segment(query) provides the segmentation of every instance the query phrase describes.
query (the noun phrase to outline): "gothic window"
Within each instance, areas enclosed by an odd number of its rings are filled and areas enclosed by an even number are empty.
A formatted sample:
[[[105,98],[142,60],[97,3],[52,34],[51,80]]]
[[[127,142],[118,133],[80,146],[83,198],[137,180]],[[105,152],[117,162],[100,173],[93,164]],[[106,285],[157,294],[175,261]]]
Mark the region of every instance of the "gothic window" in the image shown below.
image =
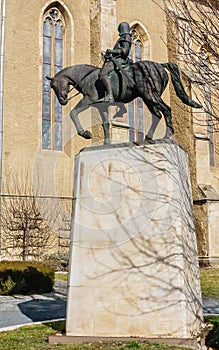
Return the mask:
[[[64,25],[64,20],[60,11],[56,8],[51,8],[44,14],[43,27],[43,74],[42,81],[43,79],[42,88],[42,148],[45,149],[55,150],[59,151],[62,150],[62,108],[58,101],[58,99],[50,88],[50,83],[46,76],[54,76],[63,66],[63,57]]]
[[[133,142],[134,141],[142,141],[144,138],[144,107],[143,102],[141,98],[137,98],[128,104],[128,118],[130,127],[129,132],[129,140]],[[145,42],[147,38],[145,34],[141,33],[142,29],[139,25],[135,25],[131,30],[132,34],[132,46],[130,52],[130,58],[134,62],[144,59]]]

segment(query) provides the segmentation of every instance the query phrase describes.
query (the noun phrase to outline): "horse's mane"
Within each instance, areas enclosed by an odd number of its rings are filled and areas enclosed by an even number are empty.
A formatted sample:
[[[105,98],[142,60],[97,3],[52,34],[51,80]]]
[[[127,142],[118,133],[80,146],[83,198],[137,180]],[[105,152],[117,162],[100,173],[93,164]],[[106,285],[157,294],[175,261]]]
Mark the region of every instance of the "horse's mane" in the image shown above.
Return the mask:
[[[69,66],[65,68],[64,68],[58,72],[55,76],[58,77],[67,75],[72,72],[81,72],[84,67],[86,71],[85,74],[89,73],[95,70],[99,69],[99,67],[93,65],[85,64],[79,64],[77,65]]]

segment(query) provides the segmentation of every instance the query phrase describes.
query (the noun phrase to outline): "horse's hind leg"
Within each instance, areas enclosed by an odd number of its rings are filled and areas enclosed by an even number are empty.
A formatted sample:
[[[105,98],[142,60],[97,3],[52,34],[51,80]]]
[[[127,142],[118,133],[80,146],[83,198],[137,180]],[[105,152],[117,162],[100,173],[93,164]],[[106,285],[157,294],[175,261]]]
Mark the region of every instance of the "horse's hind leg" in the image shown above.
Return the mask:
[[[108,112],[108,106],[105,105],[107,104],[99,104],[97,107],[98,110],[100,114],[102,120],[102,124],[104,133],[104,144],[110,144],[110,134],[109,129]]]
[[[159,97],[158,104],[157,106],[162,113],[164,117],[166,124],[166,132],[164,138],[169,138],[173,135],[174,131],[173,127],[172,122],[171,108]]]
[[[142,97],[145,104],[148,108],[152,115],[152,123],[148,132],[146,136],[145,135],[145,140],[152,140],[153,138],[154,133],[162,117],[162,115],[158,108],[156,107],[156,103],[151,99],[149,100],[145,98]]]
[[[160,120],[162,117],[161,113],[157,110],[154,110],[154,108],[149,108],[150,111],[152,115],[152,123],[148,132],[146,136],[145,135],[145,140],[152,140],[153,138],[154,133],[160,121]]]
[[[92,137],[92,135],[90,131],[86,130],[83,129],[80,122],[78,118],[78,114],[85,110],[89,107],[90,100],[86,97],[79,101],[79,103],[71,110],[70,115],[70,116],[76,128],[78,135],[79,135],[86,139],[91,139]]]
[[[171,110],[169,106],[162,100],[160,96],[156,94],[150,102],[150,104],[145,102],[147,105],[152,114],[152,124],[148,133],[145,139],[152,139],[153,136],[156,128],[159,122],[163,115],[165,119],[166,127],[166,132],[164,138],[170,138],[170,137],[174,132],[172,121]]]

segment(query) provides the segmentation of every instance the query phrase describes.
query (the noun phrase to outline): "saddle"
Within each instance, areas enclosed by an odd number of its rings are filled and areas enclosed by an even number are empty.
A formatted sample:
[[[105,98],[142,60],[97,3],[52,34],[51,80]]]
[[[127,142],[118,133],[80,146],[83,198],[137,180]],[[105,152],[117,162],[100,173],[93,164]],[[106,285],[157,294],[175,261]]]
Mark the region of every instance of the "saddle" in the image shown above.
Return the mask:
[[[118,67],[117,66],[115,70],[111,72],[110,76],[112,87],[114,84],[115,78],[115,74],[117,75],[119,83],[118,92],[118,96],[121,98],[125,97],[125,96],[127,93],[127,88],[131,88],[136,85],[134,79],[134,72],[133,65],[131,64],[125,64]]]

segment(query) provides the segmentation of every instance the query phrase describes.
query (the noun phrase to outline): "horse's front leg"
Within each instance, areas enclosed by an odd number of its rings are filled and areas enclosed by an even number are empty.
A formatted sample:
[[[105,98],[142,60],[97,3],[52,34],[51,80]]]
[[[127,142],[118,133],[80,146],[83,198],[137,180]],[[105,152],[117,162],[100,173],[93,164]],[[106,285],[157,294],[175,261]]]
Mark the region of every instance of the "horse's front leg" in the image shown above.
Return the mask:
[[[86,97],[79,101],[79,103],[71,110],[70,115],[70,116],[76,128],[78,135],[86,139],[91,139],[92,137],[92,135],[90,131],[86,130],[83,129],[80,122],[78,118],[78,114],[90,107],[89,105],[90,99],[89,101]]]
[[[119,108],[113,117],[113,119],[119,117],[123,117],[123,116],[127,111],[127,110],[124,103],[118,102],[116,102],[115,105]]]
[[[105,104],[100,104],[97,108],[100,114],[102,120],[102,124],[104,133],[104,144],[109,144],[111,143],[110,140],[109,123],[108,118],[108,106],[104,103]]]
[[[106,120],[106,122],[103,122],[102,126],[103,124],[104,136],[104,144],[109,144],[111,143],[110,139],[109,124]]]

